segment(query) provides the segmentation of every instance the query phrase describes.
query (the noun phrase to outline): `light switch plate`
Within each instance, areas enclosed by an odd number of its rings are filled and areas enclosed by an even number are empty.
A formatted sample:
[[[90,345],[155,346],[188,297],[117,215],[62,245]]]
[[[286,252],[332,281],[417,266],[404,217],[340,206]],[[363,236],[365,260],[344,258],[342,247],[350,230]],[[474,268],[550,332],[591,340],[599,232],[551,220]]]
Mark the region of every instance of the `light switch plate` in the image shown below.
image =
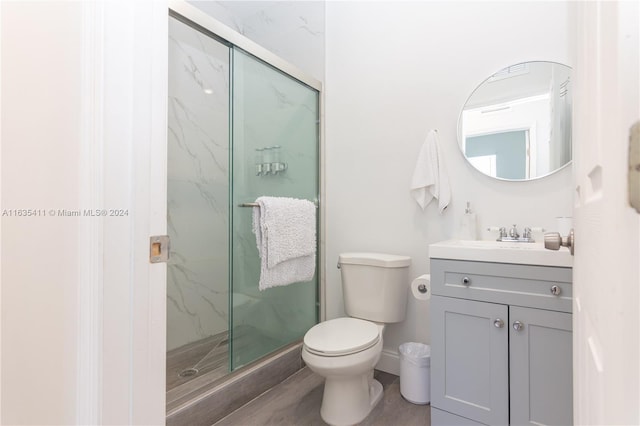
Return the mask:
[[[640,121],[638,121],[630,128],[629,143],[629,159],[628,180],[629,202],[631,206],[640,214]]]

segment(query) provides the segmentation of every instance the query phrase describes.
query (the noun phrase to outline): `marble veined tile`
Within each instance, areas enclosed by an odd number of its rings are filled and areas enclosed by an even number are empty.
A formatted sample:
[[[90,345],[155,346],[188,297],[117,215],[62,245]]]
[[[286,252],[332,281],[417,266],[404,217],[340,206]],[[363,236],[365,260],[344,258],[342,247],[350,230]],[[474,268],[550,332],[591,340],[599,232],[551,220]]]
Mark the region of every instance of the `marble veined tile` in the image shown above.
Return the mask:
[[[228,330],[228,253],[229,121],[229,48],[172,18],[169,24],[168,172],[168,232],[172,240],[171,254],[167,274],[167,345],[169,350]]]
[[[167,346],[168,350],[220,333],[228,329],[228,279],[225,274],[219,274],[220,278],[218,282],[214,281],[217,273],[216,264],[212,258],[194,262],[186,262],[182,264],[169,264],[167,270]],[[219,266],[226,267],[223,262],[219,262]]]
[[[203,189],[188,182],[177,182],[169,179],[168,186],[168,226],[172,241],[171,253],[189,259],[196,259],[204,257],[210,257],[215,254],[227,256],[228,246],[228,211],[227,190],[219,191],[208,189],[206,195],[202,194]]]
[[[325,44],[325,1],[189,1],[194,5],[233,29],[249,38],[320,80],[324,80]]]
[[[248,193],[289,196],[312,199],[316,196],[315,192],[317,179],[318,99],[316,92],[284,75],[246,56],[234,55],[234,64],[239,71],[236,80],[239,86],[234,92],[234,109],[241,112],[242,120],[234,121],[234,138],[245,147],[244,161],[234,161],[234,180],[244,187]],[[252,171],[253,159],[256,150],[278,146],[280,161],[285,162],[288,168],[284,173],[274,176],[258,176],[245,170]]]

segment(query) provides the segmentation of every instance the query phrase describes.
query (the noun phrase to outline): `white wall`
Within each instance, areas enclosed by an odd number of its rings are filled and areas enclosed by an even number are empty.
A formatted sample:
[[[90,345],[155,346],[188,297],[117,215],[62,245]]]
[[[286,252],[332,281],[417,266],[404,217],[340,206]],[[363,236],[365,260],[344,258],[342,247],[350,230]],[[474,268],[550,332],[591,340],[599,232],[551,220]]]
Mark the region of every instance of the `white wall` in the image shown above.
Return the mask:
[[[454,236],[467,200],[478,215],[479,230],[491,225],[541,226],[553,230],[556,216],[570,216],[572,210],[571,167],[540,181],[518,183],[497,181],[480,174],[464,160],[458,148],[456,133],[458,114],[469,94],[487,77],[506,66],[530,60],[548,60],[569,64],[567,3],[530,2],[328,2],[326,6],[326,93],[327,317],[332,318],[344,314],[339,275],[335,263],[339,253],[349,251],[377,251],[409,255],[413,259],[411,277],[429,272],[428,244]],[[428,130],[439,129],[442,150],[450,175],[453,202],[441,217],[433,203],[422,212],[410,197],[408,189],[417,154]],[[385,337],[385,350],[394,352],[402,341],[426,338],[427,316],[424,308],[421,314],[388,328]],[[485,239],[492,238],[487,232],[482,232]]]
[[[76,295],[78,290],[77,271],[79,221],[74,217],[56,217],[48,214],[48,209],[71,209],[77,207],[80,184],[78,163],[80,148],[80,96],[81,8],[72,3],[31,4],[5,3],[2,7],[2,210],[23,209],[45,210],[42,216],[26,217],[2,216],[2,424],[71,424],[75,422],[76,341],[77,313]],[[42,49],[44,39],[48,48]]]

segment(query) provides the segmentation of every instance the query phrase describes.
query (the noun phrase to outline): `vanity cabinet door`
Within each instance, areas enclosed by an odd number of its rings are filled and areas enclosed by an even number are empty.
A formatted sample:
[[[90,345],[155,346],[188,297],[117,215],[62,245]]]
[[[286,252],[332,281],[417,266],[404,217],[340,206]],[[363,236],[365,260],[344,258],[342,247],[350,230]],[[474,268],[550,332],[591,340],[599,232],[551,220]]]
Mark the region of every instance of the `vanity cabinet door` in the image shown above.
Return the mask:
[[[567,313],[511,306],[509,314],[510,352],[510,390],[511,408],[510,419],[512,425],[569,425],[573,424],[572,417],[572,315]]]
[[[431,378],[432,382],[431,391],[432,406],[484,424],[493,425],[503,425],[509,422],[508,365],[508,306],[504,305],[438,296],[433,296],[431,307],[432,341]]]

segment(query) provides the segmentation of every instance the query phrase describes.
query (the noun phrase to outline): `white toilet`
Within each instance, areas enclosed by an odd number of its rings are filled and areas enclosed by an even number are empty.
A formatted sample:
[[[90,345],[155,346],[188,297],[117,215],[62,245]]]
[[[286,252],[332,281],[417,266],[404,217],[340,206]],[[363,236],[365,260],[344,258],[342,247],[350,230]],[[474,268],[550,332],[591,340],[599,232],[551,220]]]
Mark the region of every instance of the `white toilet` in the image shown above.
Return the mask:
[[[338,265],[341,271],[343,293],[346,313],[349,317],[329,320],[316,325],[305,334],[302,357],[309,368],[326,379],[321,409],[321,415],[324,421],[332,425],[352,425],[363,420],[382,398],[382,385],[373,378],[373,369],[380,357],[383,345],[383,332],[386,324],[404,321],[408,294],[410,257],[375,253],[346,253],[340,255]]]

